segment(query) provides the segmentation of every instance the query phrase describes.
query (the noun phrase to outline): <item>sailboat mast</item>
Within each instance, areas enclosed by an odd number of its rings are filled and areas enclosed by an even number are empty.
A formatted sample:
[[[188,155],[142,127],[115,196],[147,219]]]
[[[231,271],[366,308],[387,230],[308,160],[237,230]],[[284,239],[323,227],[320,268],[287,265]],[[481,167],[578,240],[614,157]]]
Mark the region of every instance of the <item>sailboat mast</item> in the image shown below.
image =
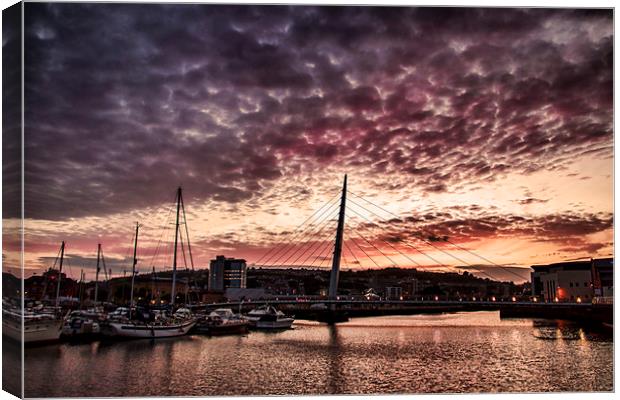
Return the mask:
[[[156,289],[156,285],[155,278],[156,280],[155,273],[155,268],[156,267],[152,266],[152,278],[151,297],[151,302],[154,302],[155,298]]]
[[[173,261],[173,273],[172,277],[171,300],[171,305],[175,305],[176,289],[176,280],[177,258],[177,251],[179,232],[179,222],[180,208],[182,196],[182,189],[180,186],[177,191],[177,206],[176,213],[175,236],[174,246]]]
[[[134,291],[135,273],[137,261],[137,249],[138,235],[139,225],[140,224],[136,223],[135,237],[132,268],[131,287],[130,293],[129,316],[130,320],[132,316],[132,310]]]
[[[85,278],[83,269],[81,269],[80,276],[79,295],[79,305],[80,303],[79,309],[81,310],[83,307],[84,287],[84,282]]]
[[[96,273],[95,286],[94,303],[95,307],[97,305],[98,297],[98,278],[100,270],[100,262],[101,248],[101,244],[98,244],[97,256]]]
[[[61,246],[61,250],[59,266],[57,285],[56,296],[55,305],[57,309],[59,307],[61,278],[62,274],[62,269],[64,257],[65,243],[66,242],[62,241]]]

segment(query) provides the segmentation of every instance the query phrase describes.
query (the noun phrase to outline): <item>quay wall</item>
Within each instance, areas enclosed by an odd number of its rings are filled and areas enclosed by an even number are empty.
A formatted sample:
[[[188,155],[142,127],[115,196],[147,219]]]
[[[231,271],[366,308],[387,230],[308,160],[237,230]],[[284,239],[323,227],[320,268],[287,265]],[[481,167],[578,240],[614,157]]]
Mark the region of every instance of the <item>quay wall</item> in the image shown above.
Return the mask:
[[[533,318],[570,320],[582,323],[601,324],[613,324],[613,304],[565,303],[516,302],[454,301],[312,301],[285,301],[265,301],[241,303],[224,303],[205,305],[205,309],[213,309],[221,307],[231,308],[236,312],[247,312],[256,307],[263,304],[271,304],[288,314],[293,314],[297,319],[324,320],[326,315],[334,313],[330,311],[313,308],[312,304],[323,304],[330,308],[334,307],[337,314],[352,317],[366,317],[388,315],[406,315],[476,311],[500,311],[500,318]]]

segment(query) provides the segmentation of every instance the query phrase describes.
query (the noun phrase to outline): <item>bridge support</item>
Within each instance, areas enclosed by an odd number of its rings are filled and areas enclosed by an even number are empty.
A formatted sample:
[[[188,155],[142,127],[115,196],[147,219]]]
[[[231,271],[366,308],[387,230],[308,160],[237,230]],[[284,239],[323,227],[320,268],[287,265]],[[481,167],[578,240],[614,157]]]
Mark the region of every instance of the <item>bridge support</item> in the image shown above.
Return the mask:
[[[329,297],[332,300],[336,300],[337,296],[338,285],[340,264],[342,252],[345,211],[347,187],[347,176],[345,173],[341,198],[340,209],[334,249],[331,274],[330,278]]]

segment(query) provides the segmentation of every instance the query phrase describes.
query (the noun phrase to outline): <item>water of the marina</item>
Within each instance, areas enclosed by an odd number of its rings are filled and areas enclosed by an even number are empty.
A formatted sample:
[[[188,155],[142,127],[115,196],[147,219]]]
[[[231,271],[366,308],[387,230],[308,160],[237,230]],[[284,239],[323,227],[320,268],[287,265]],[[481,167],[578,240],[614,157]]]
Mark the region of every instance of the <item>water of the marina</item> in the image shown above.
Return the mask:
[[[80,344],[59,344],[25,349],[25,393],[27,397],[187,395],[243,395],[290,394],[522,392],[573,391],[613,391],[613,345],[611,332],[595,331],[565,322],[524,319],[500,320],[497,311],[438,315],[396,316],[354,319],[334,327],[301,320],[291,330],[276,333],[252,332],[244,336],[211,337],[195,335],[172,339]]]

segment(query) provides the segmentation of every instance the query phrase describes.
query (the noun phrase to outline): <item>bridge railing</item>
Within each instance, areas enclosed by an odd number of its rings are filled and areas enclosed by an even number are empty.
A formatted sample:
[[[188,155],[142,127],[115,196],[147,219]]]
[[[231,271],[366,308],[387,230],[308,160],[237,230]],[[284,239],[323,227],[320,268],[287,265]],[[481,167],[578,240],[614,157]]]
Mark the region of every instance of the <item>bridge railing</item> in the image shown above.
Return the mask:
[[[267,304],[274,305],[305,305],[322,304],[329,305],[334,304],[346,306],[399,306],[404,307],[427,306],[455,306],[459,305],[468,306],[495,307],[505,306],[519,306],[542,307],[550,306],[561,307],[578,307],[582,308],[591,306],[593,303],[577,302],[554,302],[524,301],[500,300],[496,301],[478,300],[386,300],[340,300],[318,299],[309,300],[305,299],[298,300],[292,299],[281,300],[270,299],[266,300],[238,301],[232,302],[210,303],[196,304],[189,307],[194,308],[235,308],[241,306],[246,307],[259,306]]]

